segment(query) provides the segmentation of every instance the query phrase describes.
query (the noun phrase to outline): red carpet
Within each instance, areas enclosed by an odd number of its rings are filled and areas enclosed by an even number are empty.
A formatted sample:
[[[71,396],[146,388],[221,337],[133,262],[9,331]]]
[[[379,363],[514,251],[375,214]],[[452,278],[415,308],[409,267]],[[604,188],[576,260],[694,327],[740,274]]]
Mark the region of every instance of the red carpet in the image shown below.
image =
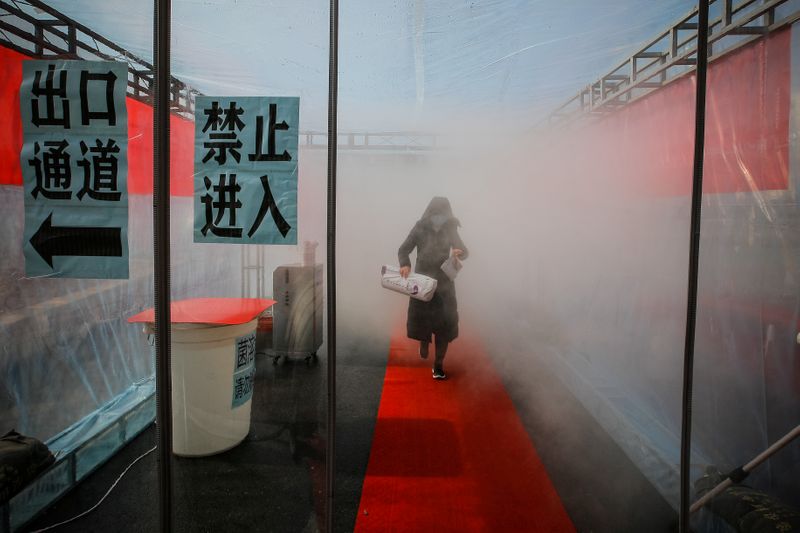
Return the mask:
[[[398,335],[392,340],[382,396],[356,526],[356,532],[417,531],[421,532],[468,531],[508,532],[515,531],[570,532],[575,530],[498,376],[479,342],[472,339],[458,339],[450,348],[446,361],[447,381],[436,381],[431,378],[430,359],[422,361],[418,354],[418,344]]]

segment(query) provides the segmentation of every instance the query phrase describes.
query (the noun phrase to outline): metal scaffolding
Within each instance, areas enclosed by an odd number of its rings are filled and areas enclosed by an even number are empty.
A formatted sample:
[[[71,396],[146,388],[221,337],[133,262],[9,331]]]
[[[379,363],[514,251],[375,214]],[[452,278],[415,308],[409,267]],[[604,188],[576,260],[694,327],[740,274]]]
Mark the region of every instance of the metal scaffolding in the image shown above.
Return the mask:
[[[119,46],[111,41],[39,0],[28,0],[24,2],[0,0],[0,45],[31,57],[41,59],[75,59],[121,61],[129,65],[128,91],[128,96],[152,105],[154,82],[154,68],[152,64]],[[198,92],[180,80],[171,77],[171,111],[189,117],[194,117],[194,97]]]
[[[129,75],[127,92],[130,97],[152,105],[154,85],[153,79],[154,68],[151,63],[141,58],[39,0],[0,0],[0,45],[30,57],[40,59],[77,59],[123,61],[129,65]],[[359,151],[419,152],[435,149],[437,145],[437,136],[429,133],[413,132],[349,132],[338,134],[338,150]],[[177,78],[171,76],[170,101],[171,111],[188,119],[194,119],[195,97],[202,93]],[[300,146],[323,149],[327,147],[327,133],[314,131],[300,131]]]
[[[348,132],[339,134],[337,145],[339,150],[355,150],[390,151],[394,152],[401,151],[420,151],[433,150],[438,147],[436,134],[417,132]],[[300,132],[301,144],[310,148],[323,149],[327,147],[327,132],[304,131]]]
[[[548,125],[567,123],[579,117],[605,115],[624,107],[653,91],[695,70],[697,49],[698,11],[696,6],[692,10],[604,75],[588,85],[553,111],[546,119]],[[709,21],[708,43],[709,61],[713,61],[772,32],[791,24],[800,19],[800,4],[793,0],[744,0],[734,5],[733,0],[712,0],[717,16]]]

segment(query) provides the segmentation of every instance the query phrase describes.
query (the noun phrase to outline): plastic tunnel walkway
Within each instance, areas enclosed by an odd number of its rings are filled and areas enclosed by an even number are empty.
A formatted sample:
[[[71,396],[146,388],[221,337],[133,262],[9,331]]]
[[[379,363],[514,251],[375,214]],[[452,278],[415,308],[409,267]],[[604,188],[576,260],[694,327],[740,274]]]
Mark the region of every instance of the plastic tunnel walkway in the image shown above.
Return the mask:
[[[501,381],[478,338],[461,338],[451,345],[446,361],[447,381],[432,380],[430,360],[422,360],[418,354],[418,344],[399,331],[393,334],[374,436],[356,524],[356,532],[415,531],[521,531],[566,532],[575,530]]]

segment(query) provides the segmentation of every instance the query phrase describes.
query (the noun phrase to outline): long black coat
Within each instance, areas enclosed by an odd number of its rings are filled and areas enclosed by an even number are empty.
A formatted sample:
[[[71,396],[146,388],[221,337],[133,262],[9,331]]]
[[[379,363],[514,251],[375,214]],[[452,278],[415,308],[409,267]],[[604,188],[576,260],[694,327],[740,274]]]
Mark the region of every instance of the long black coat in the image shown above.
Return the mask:
[[[417,222],[399,249],[398,256],[400,266],[411,266],[410,253],[417,247],[417,256],[415,272],[437,279],[437,288],[431,301],[424,302],[410,297],[407,324],[407,334],[409,338],[430,342],[432,334],[437,336],[437,340],[452,341],[458,336],[458,317],[456,293],[454,283],[440,268],[443,262],[449,258],[451,247],[463,250],[462,259],[467,258],[468,252],[458,233],[458,220],[452,217],[437,232],[428,216]]]

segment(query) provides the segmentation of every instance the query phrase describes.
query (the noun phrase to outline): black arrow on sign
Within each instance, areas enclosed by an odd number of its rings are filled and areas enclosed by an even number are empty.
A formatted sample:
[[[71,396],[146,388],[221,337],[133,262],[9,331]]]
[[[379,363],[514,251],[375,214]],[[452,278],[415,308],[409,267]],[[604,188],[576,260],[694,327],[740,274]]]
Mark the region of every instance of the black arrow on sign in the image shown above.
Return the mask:
[[[91,227],[76,227],[52,226],[52,213],[51,213],[30,240],[31,245],[47,263],[53,269],[53,256],[95,256],[122,257],[121,228]]]

